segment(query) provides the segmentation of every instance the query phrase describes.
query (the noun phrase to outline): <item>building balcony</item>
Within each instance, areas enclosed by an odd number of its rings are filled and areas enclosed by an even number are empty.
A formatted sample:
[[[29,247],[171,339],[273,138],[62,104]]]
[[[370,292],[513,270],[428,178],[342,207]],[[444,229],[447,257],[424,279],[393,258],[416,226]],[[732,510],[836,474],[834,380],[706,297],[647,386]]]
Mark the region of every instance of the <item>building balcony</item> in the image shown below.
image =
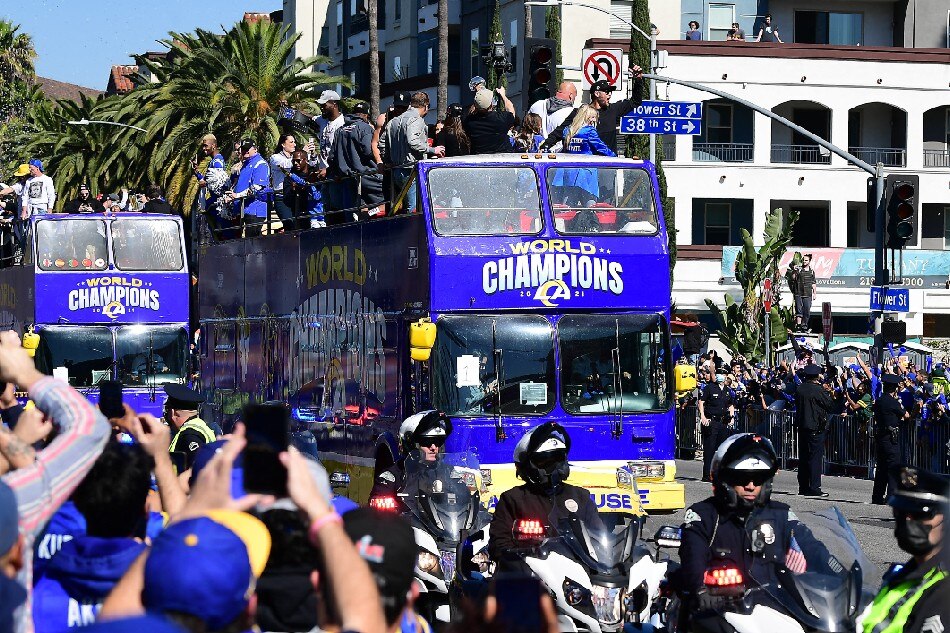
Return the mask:
[[[941,167],[945,168],[950,167],[950,148],[946,149],[924,149],[924,167]]]
[[[753,145],[741,143],[693,143],[692,157],[694,162],[753,162]]]
[[[851,147],[847,151],[860,159],[872,165],[880,163],[887,167],[906,167],[906,150],[902,148]]]
[[[831,153],[817,145],[797,145],[773,144],[771,147],[771,162],[776,163],[809,164],[831,164]]]

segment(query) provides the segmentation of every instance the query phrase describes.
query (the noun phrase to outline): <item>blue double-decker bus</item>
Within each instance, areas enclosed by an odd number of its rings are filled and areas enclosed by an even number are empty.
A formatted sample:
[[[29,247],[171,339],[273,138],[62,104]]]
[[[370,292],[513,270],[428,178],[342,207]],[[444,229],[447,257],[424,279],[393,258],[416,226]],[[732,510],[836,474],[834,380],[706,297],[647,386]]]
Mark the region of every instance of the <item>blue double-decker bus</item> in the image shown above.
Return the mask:
[[[477,452],[489,504],[504,490],[517,484],[511,457],[518,439],[533,426],[554,419],[571,433],[572,482],[589,488],[597,504],[611,510],[673,510],[684,507],[684,488],[675,482],[673,387],[669,326],[670,292],[668,243],[653,165],[643,161],[553,154],[468,157],[419,162],[411,179],[392,203],[389,217],[319,229],[201,245],[200,255],[201,384],[207,395],[205,416],[228,426],[246,401],[284,400],[293,407],[297,442],[317,453],[351,499],[366,501],[375,476],[399,458],[397,432],[402,419],[417,411],[436,407],[450,416],[455,426],[446,450]]]
[[[137,411],[160,415],[165,398],[162,385],[169,382],[184,383],[189,380],[189,296],[190,280],[186,262],[181,219],[175,216],[122,213],[114,214],[51,214],[30,218],[28,237],[18,262],[7,256],[0,271],[0,328],[40,335],[34,358],[38,368],[45,373],[61,377],[97,403],[99,383],[104,380],[120,380],[124,386],[123,400]]]

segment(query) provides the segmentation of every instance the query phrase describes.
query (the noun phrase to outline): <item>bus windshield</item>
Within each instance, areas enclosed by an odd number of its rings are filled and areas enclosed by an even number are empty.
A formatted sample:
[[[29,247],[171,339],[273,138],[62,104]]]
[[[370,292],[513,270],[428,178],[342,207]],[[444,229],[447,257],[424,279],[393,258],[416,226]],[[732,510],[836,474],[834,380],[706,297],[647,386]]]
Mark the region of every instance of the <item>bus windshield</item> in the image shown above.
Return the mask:
[[[171,219],[154,219],[122,218],[114,221],[111,226],[116,269],[130,271],[177,271],[182,269],[183,263],[179,226],[177,222]]]
[[[40,333],[40,342],[35,355],[37,369],[48,375],[58,375],[64,371],[68,373],[68,383],[75,387],[88,387],[96,385],[101,381],[111,379],[113,363],[113,342],[112,333],[107,327],[47,326]]]
[[[433,365],[433,399],[437,408],[452,416],[511,414],[541,414],[551,412],[556,398],[553,332],[550,323],[540,316],[482,316],[447,316],[439,318]]]
[[[537,176],[532,169],[525,167],[498,167],[474,166],[470,167],[441,167],[431,169],[428,173],[428,187],[434,230],[441,235],[451,236],[474,235],[507,235],[534,234],[541,230],[540,194]]]
[[[566,412],[572,415],[666,410],[669,402],[666,368],[663,359],[669,356],[664,346],[665,324],[661,317],[654,315],[569,315],[561,318],[557,327],[560,344],[562,369],[561,388],[562,405]]]
[[[546,177],[549,197],[557,231],[562,234],[631,234],[652,235],[657,232],[658,226],[651,179],[647,171],[637,168],[579,167],[553,167],[548,169]]]
[[[104,270],[107,265],[108,256],[105,224],[102,220],[90,219],[71,219],[67,220],[45,220],[37,222],[36,227],[37,262],[41,271],[70,270]]]
[[[185,329],[177,326],[159,326],[132,325],[121,327],[117,331],[116,343],[119,375],[120,380],[125,386],[158,385],[169,383],[185,383],[186,376],[189,340]]]

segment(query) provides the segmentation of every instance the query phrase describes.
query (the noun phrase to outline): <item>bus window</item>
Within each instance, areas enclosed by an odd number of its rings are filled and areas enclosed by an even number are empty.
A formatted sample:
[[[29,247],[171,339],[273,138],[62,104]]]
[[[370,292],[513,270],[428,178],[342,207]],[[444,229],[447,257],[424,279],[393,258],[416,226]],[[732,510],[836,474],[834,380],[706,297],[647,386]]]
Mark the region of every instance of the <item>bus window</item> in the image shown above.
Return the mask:
[[[169,219],[151,220],[153,219],[122,218],[114,221],[111,228],[116,269],[131,271],[178,271],[182,269],[183,259],[179,226],[176,221]]]
[[[438,234],[450,236],[473,235],[515,235],[536,234],[541,230],[540,195],[537,175],[531,168],[523,167],[438,167],[428,171],[428,192],[434,228]]]
[[[126,386],[157,385],[168,383],[185,383],[189,343],[187,331],[183,327],[142,325],[121,326],[117,331],[116,343],[119,377],[120,381]]]
[[[665,325],[657,315],[568,315],[561,318],[557,328],[561,353],[562,372],[561,376],[562,406],[568,414],[620,413],[667,409],[669,401],[665,364],[663,358],[668,357],[664,344]]]
[[[37,261],[42,271],[68,270],[105,270],[108,260],[105,223],[101,220],[88,219],[71,219],[67,220],[43,220],[36,223]]]
[[[658,229],[651,179],[646,170],[605,167],[559,167],[548,168],[546,179],[556,230],[563,234],[628,234],[655,235]]]
[[[439,319],[433,366],[433,395],[435,407],[452,416],[509,414],[543,414],[552,411],[556,396],[553,333],[550,323],[541,317],[525,316],[504,316],[494,317],[480,316],[447,316]]]
[[[37,370],[52,376],[58,368],[64,368],[68,373],[68,383],[75,387],[90,387],[101,381],[111,379],[113,363],[113,343],[112,332],[106,327],[47,326],[40,333],[40,343],[35,355]]]

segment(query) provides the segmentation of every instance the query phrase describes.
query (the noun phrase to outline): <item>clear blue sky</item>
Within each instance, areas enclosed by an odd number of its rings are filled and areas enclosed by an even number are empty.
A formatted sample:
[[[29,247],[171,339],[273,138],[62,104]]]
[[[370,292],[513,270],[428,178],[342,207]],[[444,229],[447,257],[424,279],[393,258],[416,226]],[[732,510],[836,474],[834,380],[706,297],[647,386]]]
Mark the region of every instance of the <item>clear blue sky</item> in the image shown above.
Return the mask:
[[[222,25],[229,26],[242,18],[244,12],[270,12],[282,8],[282,0],[78,0],[32,0],[24,2],[5,0],[0,4],[0,17],[21,25],[21,31],[31,34],[37,52],[36,65],[37,74],[57,80],[102,90],[106,89],[111,65],[134,63],[129,55],[152,51],[166,50],[155,41],[166,37],[169,31],[188,32],[198,28],[220,31]]]

